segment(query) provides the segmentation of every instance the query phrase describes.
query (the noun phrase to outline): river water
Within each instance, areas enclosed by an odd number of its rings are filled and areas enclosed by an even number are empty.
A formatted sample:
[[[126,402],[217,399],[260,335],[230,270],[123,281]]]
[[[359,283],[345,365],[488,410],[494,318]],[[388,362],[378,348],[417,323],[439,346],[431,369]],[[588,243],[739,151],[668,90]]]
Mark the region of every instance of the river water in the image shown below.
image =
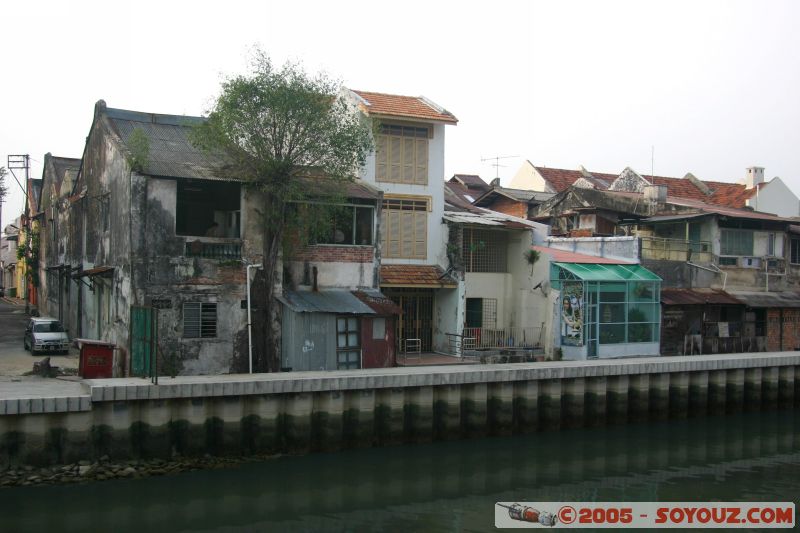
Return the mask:
[[[800,501],[800,413],[787,411],[609,428],[537,433],[533,435],[444,442],[416,446],[358,450],[298,457],[284,457],[231,469],[188,472],[170,476],[97,482],[92,484],[0,489],[0,532],[31,531],[155,532],[162,531],[492,531],[496,501]]]

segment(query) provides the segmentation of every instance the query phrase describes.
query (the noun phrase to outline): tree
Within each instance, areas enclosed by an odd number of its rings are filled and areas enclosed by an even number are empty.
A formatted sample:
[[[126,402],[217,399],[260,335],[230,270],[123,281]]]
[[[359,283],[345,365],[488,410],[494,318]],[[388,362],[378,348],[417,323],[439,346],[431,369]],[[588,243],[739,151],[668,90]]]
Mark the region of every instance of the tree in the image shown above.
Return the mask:
[[[373,148],[371,131],[366,121],[352,109],[341,95],[341,85],[324,74],[310,75],[297,64],[287,63],[280,68],[274,67],[268,56],[258,49],[253,57],[251,73],[231,77],[225,80],[205,122],[194,130],[193,142],[208,153],[222,159],[225,175],[239,179],[260,192],[265,202],[260,213],[264,236],[263,256],[262,285],[260,312],[264,321],[262,353],[254,354],[254,368],[260,371],[279,371],[280,315],[274,296],[276,276],[281,275],[281,250],[307,233],[309,222],[324,224],[326,216],[319,216],[324,210],[315,202],[312,208],[298,210],[294,207],[341,191],[343,182],[352,181]]]

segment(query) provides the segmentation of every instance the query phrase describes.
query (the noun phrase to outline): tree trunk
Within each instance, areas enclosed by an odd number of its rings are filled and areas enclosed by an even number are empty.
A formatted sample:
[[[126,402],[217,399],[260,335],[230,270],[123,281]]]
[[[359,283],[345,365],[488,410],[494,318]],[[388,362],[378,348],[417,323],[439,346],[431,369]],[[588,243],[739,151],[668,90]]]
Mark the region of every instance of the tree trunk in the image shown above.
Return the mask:
[[[263,320],[262,325],[263,350],[260,354],[258,370],[264,372],[279,372],[281,367],[280,351],[281,347],[281,310],[280,305],[276,300],[276,276],[281,275],[277,270],[281,269],[280,253],[283,235],[283,219],[281,215],[279,223],[274,217],[267,216],[264,231],[264,244],[263,265],[264,287],[263,293],[264,301],[262,316]],[[274,207],[276,201],[268,201],[268,209]],[[283,211],[281,207],[277,207],[278,213]]]

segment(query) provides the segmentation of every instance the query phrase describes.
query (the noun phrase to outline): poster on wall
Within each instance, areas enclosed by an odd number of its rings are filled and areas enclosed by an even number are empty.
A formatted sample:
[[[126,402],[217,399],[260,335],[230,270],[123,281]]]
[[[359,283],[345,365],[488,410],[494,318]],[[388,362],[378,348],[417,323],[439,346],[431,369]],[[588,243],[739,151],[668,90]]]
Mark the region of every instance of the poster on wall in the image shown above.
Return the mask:
[[[561,299],[561,345],[583,346],[583,282],[562,282]]]

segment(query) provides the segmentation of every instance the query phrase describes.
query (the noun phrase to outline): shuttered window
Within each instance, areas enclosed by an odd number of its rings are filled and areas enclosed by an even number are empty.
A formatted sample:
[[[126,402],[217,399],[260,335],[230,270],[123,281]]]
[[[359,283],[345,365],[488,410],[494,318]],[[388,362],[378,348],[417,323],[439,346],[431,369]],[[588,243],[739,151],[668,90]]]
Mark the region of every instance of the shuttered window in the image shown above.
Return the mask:
[[[376,181],[383,182],[428,185],[428,141],[430,129],[426,127],[387,125],[381,125],[376,144]]]
[[[217,336],[217,304],[205,302],[187,302],[183,304],[183,338],[213,338]]]
[[[428,200],[384,199],[381,218],[382,238],[382,257],[390,258],[425,259],[427,255],[427,230]]]

